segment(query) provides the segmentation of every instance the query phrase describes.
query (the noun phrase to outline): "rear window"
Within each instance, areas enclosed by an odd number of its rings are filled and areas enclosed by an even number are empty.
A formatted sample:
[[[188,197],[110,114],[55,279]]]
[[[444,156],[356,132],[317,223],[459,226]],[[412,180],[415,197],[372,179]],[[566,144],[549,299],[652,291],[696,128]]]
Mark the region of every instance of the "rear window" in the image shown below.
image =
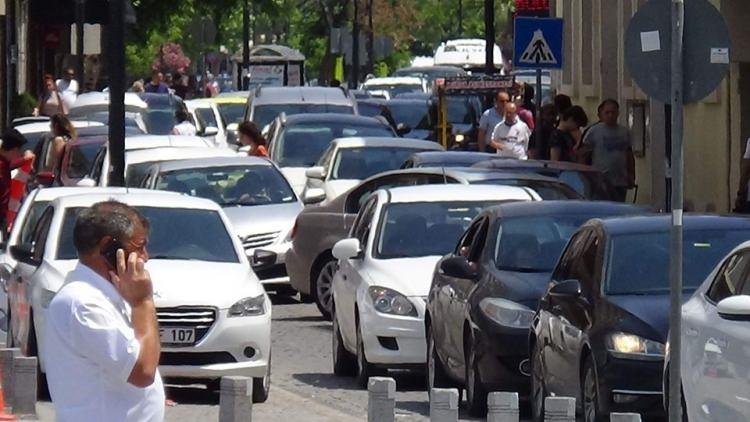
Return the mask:
[[[254,106],[252,121],[261,129],[273,121],[277,116],[283,112],[288,116],[298,114],[321,113],[330,113],[347,114],[351,115],[355,114],[352,106],[344,105],[316,104],[275,104],[271,105]]]

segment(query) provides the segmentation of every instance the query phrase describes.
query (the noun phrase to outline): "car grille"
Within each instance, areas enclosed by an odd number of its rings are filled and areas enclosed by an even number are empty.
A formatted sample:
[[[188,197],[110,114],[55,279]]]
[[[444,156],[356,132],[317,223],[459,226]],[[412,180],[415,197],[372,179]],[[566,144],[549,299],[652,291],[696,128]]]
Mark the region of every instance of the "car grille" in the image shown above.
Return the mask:
[[[157,308],[157,318],[161,327],[182,327],[195,329],[195,344],[201,341],[209,331],[216,319],[217,312],[215,308],[207,307],[181,306],[182,307],[164,308]],[[192,345],[187,344],[185,345],[170,345],[170,347],[191,347]]]
[[[270,245],[276,241],[279,236],[280,232],[279,231],[273,232],[256,234],[250,235],[246,237],[242,240],[244,249],[252,249],[256,248]]]
[[[163,352],[161,354],[159,364],[162,365],[173,365],[177,366],[184,365],[205,365],[225,363],[236,363],[236,359],[228,352],[203,352],[199,353],[179,352]]]

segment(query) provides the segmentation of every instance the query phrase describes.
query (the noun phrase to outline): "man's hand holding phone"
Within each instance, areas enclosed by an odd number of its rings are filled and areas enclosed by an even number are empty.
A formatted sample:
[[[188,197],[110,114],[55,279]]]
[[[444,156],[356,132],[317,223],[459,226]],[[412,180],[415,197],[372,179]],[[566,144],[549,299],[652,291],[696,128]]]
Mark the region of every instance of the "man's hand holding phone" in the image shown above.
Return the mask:
[[[134,251],[126,257],[124,249],[118,249],[116,252],[117,263],[116,268],[116,273],[110,270],[110,277],[114,285],[125,300],[134,308],[148,301],[152,301],[153,297],[153,289],[150,275],[144,267],[145,263]]]

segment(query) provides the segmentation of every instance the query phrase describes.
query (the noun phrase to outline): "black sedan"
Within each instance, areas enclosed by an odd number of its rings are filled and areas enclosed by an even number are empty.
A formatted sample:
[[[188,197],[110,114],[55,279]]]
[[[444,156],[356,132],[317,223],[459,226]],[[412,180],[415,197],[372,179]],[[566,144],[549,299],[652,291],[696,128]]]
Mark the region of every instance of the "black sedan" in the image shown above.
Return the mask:
[[[428,343],[428,387],[466,387],[469,411],[478,416],[485,411],[487,392],[493,390],[529,393],[528,342],[529,330],[534,312],[548,282],[552,268],[569,237],[579,226],[591,218],[640,213],[644,210],[631,205],[603,202],[570,201],[545,201],[536,203],[509,203],[487,209],[476,218],[459,243],[454,253],[443,258],[438,264],[429,295],[425,320]]]
[[[666,216],[639,217],[592,220],[583,226],[571,237],[552,275],[552,280],[534,318],[532,335],[530,339],[532,375],[532,413],[537,421],[542,419],[544,397],[550,395],[576,397],[584,422],[595,422],[607,419],[610,412],[632,412],[654,416],[664,415],[661,403],[663,362],[669,325],[669,271],[670,219]],[[727,253],[750,237],[750,219],[733,217],[705,216],[685,216],[684,221],[684,295],[693,292]]]

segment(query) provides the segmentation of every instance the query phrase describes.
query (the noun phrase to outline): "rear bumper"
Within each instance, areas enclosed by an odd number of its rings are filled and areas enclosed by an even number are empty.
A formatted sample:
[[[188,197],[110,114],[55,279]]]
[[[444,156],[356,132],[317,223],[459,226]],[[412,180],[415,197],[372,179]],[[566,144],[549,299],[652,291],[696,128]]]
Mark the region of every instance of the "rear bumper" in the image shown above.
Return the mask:
[[[310,268],[311,263],[306,261],[296,252],[293,246],[285,253],[285,265],[290,284],[294,289],[303,294],[311,295]]]

